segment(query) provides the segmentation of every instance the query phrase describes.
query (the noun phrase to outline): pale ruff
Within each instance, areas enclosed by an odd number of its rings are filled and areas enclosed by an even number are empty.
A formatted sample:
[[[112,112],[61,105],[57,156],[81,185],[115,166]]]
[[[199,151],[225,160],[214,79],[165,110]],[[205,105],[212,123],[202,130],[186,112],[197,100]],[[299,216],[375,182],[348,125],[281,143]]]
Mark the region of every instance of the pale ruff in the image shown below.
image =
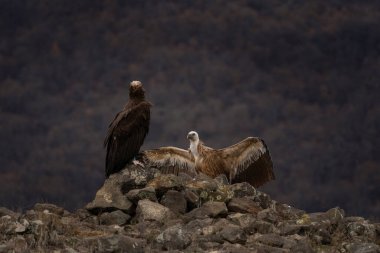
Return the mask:
[[[199,157],[198,148],[199,140],[194,140],[196,141],[191,141],[190,144],[190,150],[193,155],[196,161]]]

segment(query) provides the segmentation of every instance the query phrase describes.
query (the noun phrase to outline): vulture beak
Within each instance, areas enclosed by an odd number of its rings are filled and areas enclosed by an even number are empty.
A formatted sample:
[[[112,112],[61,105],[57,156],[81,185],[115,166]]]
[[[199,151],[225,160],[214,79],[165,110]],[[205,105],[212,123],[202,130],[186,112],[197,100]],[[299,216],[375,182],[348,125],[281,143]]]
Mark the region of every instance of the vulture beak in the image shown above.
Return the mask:
[[[188,141],[189,140],[191,139],[191,135],[189,133],[187,136]]]

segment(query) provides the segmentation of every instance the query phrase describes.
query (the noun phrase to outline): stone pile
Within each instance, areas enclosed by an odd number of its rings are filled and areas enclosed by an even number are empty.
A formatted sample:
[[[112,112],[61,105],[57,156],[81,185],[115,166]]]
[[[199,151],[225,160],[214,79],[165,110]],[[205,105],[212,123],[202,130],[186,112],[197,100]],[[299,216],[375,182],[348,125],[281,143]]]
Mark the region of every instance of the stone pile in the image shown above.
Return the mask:
[[[110,176],[96,194],[95,199],[84,208],[72,213],[51,204],[36,204],[32,209],[20,214],[4,208],[0,208],[0,252],[63,252],[67,253],[82,252],[234,252],[325,252],[380,253],[380,224],[372,223],[361,217],[346,217],[344,211],[337,207],[321,213],[308,213],[285,204],[277,203],[266,194],[257,190],[247,183],[229,184],[224,175],[213,179],[201,174],[193,178],[185,174],[174,175],[170,174],[165,175],[153,168],[145,168],[131,165],[119,173]]]

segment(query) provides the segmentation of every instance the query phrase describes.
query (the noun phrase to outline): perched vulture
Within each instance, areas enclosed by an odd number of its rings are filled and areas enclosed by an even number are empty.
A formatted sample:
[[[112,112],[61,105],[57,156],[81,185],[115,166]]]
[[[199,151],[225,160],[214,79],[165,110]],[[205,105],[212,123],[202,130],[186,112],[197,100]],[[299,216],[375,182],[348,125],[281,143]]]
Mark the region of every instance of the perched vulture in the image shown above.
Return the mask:
[[[129,100],[122,111],[116,114],[114,120],[110,123],[106,137],[104,141],[104,145],[107,149],[106,160],[106,169],[105,167],[106,177],[123,169],[127,163],[128,163],[138,154],[140,149],[149,130],[150,114],[150,110],[151,104],[145,100],[145,92],[140,81],[131,81],[129,88]]]
[[[275,178],[273,170],[273,166],[269,152],[266,145],[262,139],[255,137],[249,137],[236,144],[226,148],[220,149],[213,149],[204,145],[200,140],[198,135],[195,131],[191,131],[187,136],[190,142],[190,147],[188,151],[179,148],[171,147],[165,147],[153,150],[148,150],[143,152],[143,156],[145,161],[161,169],[166,170],[164,173],[176,173],[180,171],[200,172],[211,177],[215,177],[221,174],[225,174],[229,179],[230,183],[247,182],[256,187],[258,187]]]

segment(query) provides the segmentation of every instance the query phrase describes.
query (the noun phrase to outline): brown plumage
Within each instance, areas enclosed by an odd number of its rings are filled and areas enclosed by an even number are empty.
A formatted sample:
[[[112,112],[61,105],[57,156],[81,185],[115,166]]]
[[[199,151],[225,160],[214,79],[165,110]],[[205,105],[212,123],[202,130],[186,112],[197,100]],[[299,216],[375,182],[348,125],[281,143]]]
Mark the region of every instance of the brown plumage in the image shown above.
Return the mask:
[[[105,173],[106,171],[106,177],[123,169],[127,163],[131,161],[138,153],[149,130],[150,114],[150,110],[151,104],[145,100],[145,92],[140,81],[134,81],[130,83],[129,90],[129,100],[122,111],[116,114],[115,118],[109,125],[108,131],[104,142],[104,146],[107,147],[106,162]]]
[[[173,147],[166,147],[153,150],[143,151],[144,160],[159,168],[164,172],[169,173],[175,173],[179,171],[201,172],[211,177],[215,177],[221,174],[225,174],[229,178],[230,183],[247,182],[256,187],[258,187],[275,178],[273,170],[273,166],[268,148],[262,139],[255,137],[249,137],[236,144],[226,148],[220,149],[213,149],[204,145],[200,140],[197,132],[191,131],[187,137],[190,141],[190,146],[189,151]]]

